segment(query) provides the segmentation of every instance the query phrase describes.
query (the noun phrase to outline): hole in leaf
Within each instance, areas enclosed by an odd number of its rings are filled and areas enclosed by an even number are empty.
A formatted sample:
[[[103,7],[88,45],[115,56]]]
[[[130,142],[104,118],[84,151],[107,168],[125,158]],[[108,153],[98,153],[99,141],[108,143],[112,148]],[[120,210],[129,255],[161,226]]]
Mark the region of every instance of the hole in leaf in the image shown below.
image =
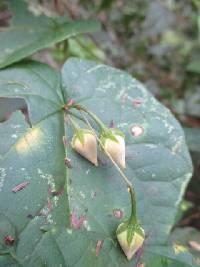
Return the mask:
[[[29,125],[31,128],[31,124],[28,112],[28,108],[26,103],[24,99],[22,98],[8,98],[0,97],[0,123],[5,121],[8,120],[15,111],[20,110],[23,114],[25,116],[25,120]]]

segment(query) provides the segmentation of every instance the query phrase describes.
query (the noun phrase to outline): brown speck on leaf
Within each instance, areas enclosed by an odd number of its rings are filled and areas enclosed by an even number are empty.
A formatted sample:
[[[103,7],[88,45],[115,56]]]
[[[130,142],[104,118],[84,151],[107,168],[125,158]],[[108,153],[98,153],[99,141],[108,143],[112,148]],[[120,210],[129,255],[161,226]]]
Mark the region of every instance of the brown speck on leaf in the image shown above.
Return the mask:
[[[47,206],[46,204],[47,209],[45,211],[44,209],[38,212],[37,211],[34,217],[36,216],[40,216],[47,217],[51,212],[53,208],[52,202],[49,198],[47,201]]]
[[[8,235],[4,237],[4,240],[6,245],[10,245],[10,246],[14,244],[15,240],[11,235]]]
[[[112,121],[111,119],[109,126],[109,128],[116,128],[116,126],[113,119]]]
[[[23,182],[17,185],[13,188],[12,187],[12,192],[15,193],[22,190],[27,187],[27,184],[28,186],[30,182],[28,181],[24,181],[26,182]]]
[[[132,102],[132,103],[134,107],[138,107],[142,105],[141,104],[143,103],[143,100],[139,99],[134,99]]]
[[[71,159],[70,159],[66,157],[65,156],[64,161],[65,165],[69,168],[72,168]]]
[[[82,215],[78,218],[76,213],[74,209],[73,210],[73,211],[70,216],[71,226],[73,229],[81,229],[79,228],[83,225],[83,221],[84,222],[86,218],[85,215]]]
[[[63,194],[64,192],[64,186],[63,186],[57,191],[52,191],[50,184],[48,187],[48,193],[53,196],[59,196]]]
[[[113,212],[113,214],[116,218],[121,219],[123,216],[123,211],[119,209],[114,209]]]
[[[138,262],[137,267],[145,267],[145,263],[139,263]]]
[[[131,133],[134,137],[138,137],[143,134],[144,130],[142,126],[138,125],[133,125],[131,128]]]
[[[98,240],[96,244],[96,257],[98,257],[101,249],[102,249],[103,243],[103,241],[102,240]]]

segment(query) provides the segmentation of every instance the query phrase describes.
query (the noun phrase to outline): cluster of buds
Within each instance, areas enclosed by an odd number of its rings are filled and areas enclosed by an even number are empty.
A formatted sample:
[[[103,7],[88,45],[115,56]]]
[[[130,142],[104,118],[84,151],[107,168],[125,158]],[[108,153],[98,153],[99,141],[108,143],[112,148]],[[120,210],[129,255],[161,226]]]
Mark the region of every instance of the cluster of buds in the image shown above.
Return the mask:
[[[130,261],[137,252],[138,251],[142,248],[145,238],[145,233],[142,227],[137,223],[131,223],[128,221],[121,223],[118,227],[116,232],[118,241],[128,260]]]
[[[128,260],[131,260],[136,253],[142,248],[145,238],[145,233],[142,227],[138,224],[136,214],[136,209],[135,194],[131,183],[121,170],[126,168],[125,159],[125,137],[123,133],[119,130],[115,128],[107,128],[95,114],[89,111],[83,106],[77,105],[73,102],[70,102],[65,108],[66,112],[72,106],[79,110],[83,111],[90,115],[94,121],[98,124],[101,130],[99,138],[87,120],[86,121],[92,130],[87,129],[83,129],[78,126],[72,119],[70,119],[73,126],[75,130],[72,140],[72,145],[73,149],[86,159],[96,166],[98,166],[97,153],[97,149],[98,141],[102,149],[117,167],[121,175],[124,179],[128,186],[131,197],[132,210],[131,214],[130,219],[120,224],[117,229],[116,233],[118,242],[126,256]]]
[[[101,134],[100,138],[100,142],[103,146],[105,153],[109,154],[112,158],[121,168],[125,168],[125,143],[124,136],[122,132],[116,129],[110,129],[106,128],[106,130],[104,129]],[[77,152],[88,160],[96,166],[98,166],[97,157],[97,140],[96,136],[91,130],[85,129],[77,129],[72,139],[72,146]]]

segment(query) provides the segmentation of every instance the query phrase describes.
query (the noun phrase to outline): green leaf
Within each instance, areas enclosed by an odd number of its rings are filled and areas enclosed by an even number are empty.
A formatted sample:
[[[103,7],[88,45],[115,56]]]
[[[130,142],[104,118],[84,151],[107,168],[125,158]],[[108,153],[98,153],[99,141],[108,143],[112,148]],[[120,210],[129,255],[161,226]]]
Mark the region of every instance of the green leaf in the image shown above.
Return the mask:
[[[16,1],[8,0],[8,7],[12,14],[11,22],[9,27],[5,27],[0,29],[0,68],[7,66],[26,57],[41,49],[48,47],[58,42],[60,42],[70,37],[81,33],[92,32],[96,31],[100,28],[100,24],[95,21],[70,21],[66,16],[58,17],[48,17],[43,15],[37,16],[30,12],[27,8],[27,6],[23,0]]]
[[[61,80],[60,74],[45,65],[33,62],[25,62],[10,67],[0,72],[0,97],[23,98],[27,103],[32,129],[23,119],[23,115],[16,111],[8,121],[0,124],[0,131],[2,140],[9,140],[1,146],[0,171],[0,209],[1,247],[0,266],[22,266],[26,267],[45,266],[73,266],[88,267],[92,266],[129,267],[136,265],[136,261],[128,262],[117,243],[115,233],[118,225],[130,215],[130,200],[126,187],[118,173],[109,161],[101,157],[98,168],[94,166],[75,152],[70,145],[73,130],[64,115],[63,106],[71,98],[83,104],[98,115],[108,126],[113,119],[115,125],[126,134],[126,173],[135,186],[139,220],[148,235],[142,260],[149,267],[181,266],[190,267],[196,266],[190,254],[185,252],[180,255],[175,254],[174,250],[165,246],[176,215],[179,204],[192,172],[192,165],[185,141],[183,132],[179,124],[169,111],[153,98],[140,83],[124,72],[94,62],[76,59],[69,59],[63,67]],[[16,240],[12,246],[5,243],[4,238],[8,233]],[[71,159],[73,169],[67,169],[63,162],[66,155]],[[63,138],[67,135],[67,147],[63,143]],[[21,127],[19,132],[15,132],[17,124]],[[13,141],[13,134],[17,135]]]

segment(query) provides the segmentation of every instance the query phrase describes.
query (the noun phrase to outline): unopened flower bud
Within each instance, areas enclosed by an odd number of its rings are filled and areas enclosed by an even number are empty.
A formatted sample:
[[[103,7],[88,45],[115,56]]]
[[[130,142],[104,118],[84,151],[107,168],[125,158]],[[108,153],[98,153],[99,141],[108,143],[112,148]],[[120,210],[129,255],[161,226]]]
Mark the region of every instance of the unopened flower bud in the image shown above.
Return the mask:
[[[89,130],[85,129],[80,129],[75,132],[75,133],[72,140],[72,147],[81,155],[91,162],[96,166],[98,166],[97,157],[97,141],[95,136],[93,132]]]
[[[128,223],[129,222],[124,222],[119,225],[117,229],[117,237],[118,241],[128,260],[130,261],[137,251],[142,247],[145,237],[145,233],[142,227],[138,224],[133,225]]]
[[[112,158],[121,168],[125,168],[125,143],[124,136],[120,131],[116,130],[111,130],[103,136],[103,141],[105,149],[105,150]]]

